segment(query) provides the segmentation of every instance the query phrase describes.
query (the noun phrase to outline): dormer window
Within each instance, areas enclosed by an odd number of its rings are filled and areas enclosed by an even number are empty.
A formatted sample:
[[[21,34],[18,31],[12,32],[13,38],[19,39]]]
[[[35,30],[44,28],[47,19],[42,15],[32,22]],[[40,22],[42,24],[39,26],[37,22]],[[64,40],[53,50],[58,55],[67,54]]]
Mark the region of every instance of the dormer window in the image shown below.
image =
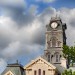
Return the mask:
[[[15,75],[10,71],[9,71],[4,75]]]

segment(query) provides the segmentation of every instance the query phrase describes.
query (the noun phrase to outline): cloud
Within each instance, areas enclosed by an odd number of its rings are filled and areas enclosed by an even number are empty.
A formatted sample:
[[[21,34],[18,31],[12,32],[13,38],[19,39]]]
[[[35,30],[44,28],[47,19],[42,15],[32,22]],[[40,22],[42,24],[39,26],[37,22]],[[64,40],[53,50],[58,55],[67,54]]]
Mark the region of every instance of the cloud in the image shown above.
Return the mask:
[[[31,5],[28,11],[31,13],[29,14],[36,15],[38,13],[38,9],[37,11],[38,7],[37,5]]]
[[[0,16],[0,36],[1,34],[0,41],[0,49],[1,53],[0,51],[0,57],[1,57],[9,62],[9,60],[14,61],[12,60],[16,60],[17,57],[23,55],[27,55],[32,54],[33,50],[35,52],[37,52],[41,49],[43,49],[42,43],[39,37],[39,40],[38,38],[39,41],[36,41],[36,37],[35,39],[36,35],[34,34],[37,34],[37,30],[39,30],[40,25],[41,25],[37,19],[33,22],[26,26],[26,25],[20,28],[18,28],[18,23],[16,22],[12,19],[11,18],[11,17]],[[36,27],[36,23],[37,21],[37,25]],[[40,43],[41,42],[41,46]],[[5,66],[4,64],[3,66]]]
[[[0,1],[0,11],[2,11],[0,12],[0,15],[7,16],[7,17],[11,17],[16,22],[17,21],[18,24],[21,27],[21,25],[23,25],[22,23],[24,23],[24,22],[28,23],[28,19],[30,21],[34,19],[31,19],[31,16],[32,16],[31,14],[25,14],[26,13],[26,9],[27,7],[26,7],[27,5],[26,5],[27,4],[25,0],[2,0]],[[35,18],[33,17],[33,18]],[[29,19],[30,19],[30,20]]]
[[[18,27],[16,27],[16,23],[15,22],[10,19],[12,18],[0,16],[0,37],[1,35],[0,40],[1,44],[0,42],[0,48],[2,49],[6,47],[12,40],[13,42],[14,35],[16,35],[16,32],[13,31]],[[14,26],[15,26],[15,27],[14,28]]]
[[[38,40],[40,41],[36,41],[36,37],[35,39],[36,35],[34,34],[38,34],[37,29],[38,31],[41,24],[37,19],[32,22],[31,25],[25,26],[21,27],[23,28],[18,28],[18,26],[16,22],[9,17],[1,16],[0,19],[0,36],[1,34],[0,41],[1,41],[0,45],[0,49],[1,51],[0,56],[3,57],[3,58],[8,60],[15,57],[19,55],[25,54],[29,53],[28,54],[32,52],[32,50],[37,51],[41,49],[42,45],[39,45],[43,43],[41,41],[40,38]],[[37,21],[37,25],[36,27],[36,23]]]
[[[54,2],[56,0],[43,0],[43,2],[50,3]]]
[[[61,8],[58,12],[58,13],[60,16],[63,22],[65,22],[67,25],[67,29],[66,33],[67,37],[67,44],[71,46],[74,45],[75,39],[74,40],[75,37],[73,36],[75,32],[75,28],[74,30],[75,26],[75,20],[74,22],[75,17],[75,13],[74,15],[75,11],[75,8],[71,9],[67,8]]]
[[[35,0],[39,2],[41,1],[45,3],[51,3],[57,1],[55,0]]]
[[[22,0],[0,0],[0,6],[6,6],[19,7],[25,7],[26,5],[26,1]]]
[[[2,13],[0,17],[0,52],[1,50],[0,54],[0,58],[1,57],[3,61],[4,59],[8,61],[13,59],[14,61],[16,58],[16,57],[24,55],[26,56],[30,54],[32,54],[34,53],[32,52],[37,53],[41,54],[39,52],[43,51],[45,47],[45,34],[46,26],[49,22],[51,17],[56,15],[57,12],[60,16],[63,22],[67,24],[67,28],[68,28],[66,32],[67,36],[67,42],[69,45],[73,45],[75,43],[73,43],[75,39],[74,35],[75,29],[74,31],[75,24],[75,20],[74,22],[75,16],[74,18],[75,14],[74,15],[75,11],[75,7],[74,9],[62,8],[58,10],[55,10],[57,9],[51,7],[47,8],[42,12],[40,14],[36,14],[38,11],[38,6],[32,5],[30,7],[27,12],[23,6],[22,8],[20,4],[20,7],[13,6],[9,7],[11,5],[7,6],[8,5],[5,1],[5,4],[2,3],[3,7],[1,7],[1,11]],[[0,63],[1,65],[6,66],[4,65]],[[16,3],[15,0],[14,2]],[[5,6],[6,4],[6,8]]]
[[[16,56],[18,52],[19,54],[19,49],[21,45],[20,46],[20,42],[16,41],[17,42],[13,42],[11,43],[4,49],[2,53],[5,58],[8,59],[15,56],[15,54]]]

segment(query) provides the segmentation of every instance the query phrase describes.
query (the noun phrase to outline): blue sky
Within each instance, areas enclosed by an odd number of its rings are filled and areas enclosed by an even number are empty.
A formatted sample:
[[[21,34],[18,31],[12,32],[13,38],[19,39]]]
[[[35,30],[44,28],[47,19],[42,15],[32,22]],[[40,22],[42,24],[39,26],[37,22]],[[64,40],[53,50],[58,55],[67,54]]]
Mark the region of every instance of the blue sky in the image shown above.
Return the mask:
[[[49,0],[49,1],[43,1],[43,0],[26,0],[27,3],[29,3],[27,4],[27,8],[30,7],[31,5],[37,5],[38,6],[38,10],[39,12],[42,12],[45,8],[47,8],[47,7],[54,7],[54,8],[58,9],[63,7],[67,7],[67,8],[74,8],[75,7],[75,1],[74,0],[53,0],[53,1],[52,0],[51,1]],[[51,2],[52,1],[52,2]]]
[[[67,43],[69,46],[74,45],[75,45],[75,35],[74,37],[75,31],[75,1],[73,0],[3,0],[1,1],[0,2],[0,74],[3,71],[8,63],[15,63],[17,59],[18,59],[20,63],[24,66],[25,65],[33,59],[43,54],[45,49],[45,32],[46,28],[45,27],[49,22],[51,17],[56,15],[56,14],[61,17],[62,21],[67,24],[67,28],[68,28],[66,31],[67,39]]]

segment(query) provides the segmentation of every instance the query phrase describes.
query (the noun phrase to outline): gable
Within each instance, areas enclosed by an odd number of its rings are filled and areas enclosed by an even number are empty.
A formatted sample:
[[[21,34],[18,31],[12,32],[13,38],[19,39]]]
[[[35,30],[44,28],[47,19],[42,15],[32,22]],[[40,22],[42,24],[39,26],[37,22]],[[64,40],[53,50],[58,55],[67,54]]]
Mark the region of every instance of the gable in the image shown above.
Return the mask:
[[[56,67],[51,64],[44,59],[40,57],[36,58],[35,60],[33,60],[23,68],[26,69],[32,69],[33,67],[36,68],[40,67],[43,68],[41,67],[52,69],[56,69]]]
[[[3,75],[15,75],[10,71],[8,71],[8,72]]]

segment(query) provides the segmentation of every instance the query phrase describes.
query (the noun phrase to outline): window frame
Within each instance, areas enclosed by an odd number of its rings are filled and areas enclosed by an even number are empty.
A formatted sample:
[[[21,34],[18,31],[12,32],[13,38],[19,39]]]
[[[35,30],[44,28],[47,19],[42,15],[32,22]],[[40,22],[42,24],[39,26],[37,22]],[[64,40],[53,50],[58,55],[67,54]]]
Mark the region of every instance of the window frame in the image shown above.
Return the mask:
[[[47,56],[48,58],[48,62],[51,62],[51,56],[50,52]]]
[[[38,75],[41,75],[41,69],[38,69]]]
[[[37,71],[35,69],[34,71],[34,75],[37,75]]]
[[[45,70],[43,70],[43,75],[45,75]]]

